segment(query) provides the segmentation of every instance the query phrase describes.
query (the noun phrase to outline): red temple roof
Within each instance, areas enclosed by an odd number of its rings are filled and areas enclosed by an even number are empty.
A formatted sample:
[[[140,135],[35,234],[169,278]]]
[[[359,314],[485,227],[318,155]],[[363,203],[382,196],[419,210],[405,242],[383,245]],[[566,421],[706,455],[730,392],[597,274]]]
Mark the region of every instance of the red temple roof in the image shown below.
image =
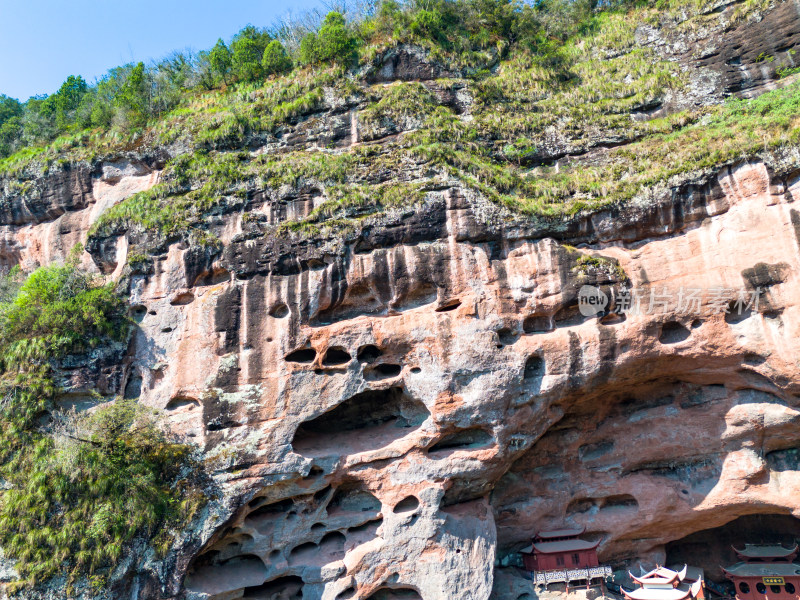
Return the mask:
[[[595,548],[599,545],[599,541],[593,542],[577,539],[564,540],[549,542],[534,542],[531,548],[542,554],[573,552],[584,550],[589,550]]]
[[[643,586],[652,585],[669,585],[675,582],[681,582],[685,578],[688,567],[686,564],[681,571],[677,571],[659,566],[638,578],[629,572],[630,577],[637,583]]]
[[[781,545],[765,545],[745,544],[745,548],[741,550],[733,548],[737,555],[742,559],[779,559],[793,558],[798,552],[798,546],[796,545],[792,548],[787,548]]]
[[[727,574],[742,577],[753,576],[757,577],[770,576],[795,576],[800,575],[800,565],[793,563],[751,563],[739,562],[727,568],[723,567],[723,571]]]
[[[584,533],[585,527],[583,528],[567,528],[549,531],[540,531],[536,536],[537,539],[547,540],[548,539],[571,537],[576,537]]]

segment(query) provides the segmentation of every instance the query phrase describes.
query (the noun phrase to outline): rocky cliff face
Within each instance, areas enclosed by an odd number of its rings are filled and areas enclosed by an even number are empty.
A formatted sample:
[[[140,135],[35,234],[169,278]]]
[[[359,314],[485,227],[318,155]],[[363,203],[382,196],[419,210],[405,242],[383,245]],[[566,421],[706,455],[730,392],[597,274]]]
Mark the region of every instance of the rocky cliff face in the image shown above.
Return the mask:
[[[229,198],[205,221],[220,243],[202,246],[180,236],[166,239],[145,230],[104,230],[87,238],[89,227],[105,209],[157,183],[169,152],[130,153],[29,176],[27,196],[5,179],[0,252],[2,264],[41,265],[58,259],[77,241],[88,242],[84,264],[128,285],[135,332],[125,355],[79,369],[63,382],[71,399],[87,393],[94,379],[106,395],[121,393],[164,411],[168,428],[201,447],[220,491],[164,561],[140,551],[115,569],[113,597],[209,599],[522,599],[535,597],[530,585],[513,570],[516,553],[538,529],[564,525],[585,526],[589,537],[600,540],[600,559],[617,566],[692,558],[712,574],[727,550],[714,544],[745,519],[762,519],[749,529],[770,536],[785,534],[800,509],[800,378],[800,159],[796,149],[716,165],[697,176],[667,183],[640,200],[555,221],[514,216],[451,177],[410,208],[393,208],[344,230],[265,235],[263,227],[307,216],[325,192],[311,184],[281,191],[249,189],[247,200]],[[786,83],[758,59],[769,45],[784,53],[800,43],[798,4],[784,1],[754,21],[674,35],[641,27],[636,34],[685,68],[693,85],[654,108],[663,115],[692,103],[713,103],[729,92],[751,96]],[[371,135],[359,129],[358,107],[342,106],[293,125],[283,142],[312,145],[325,134],[346,148]],[[365,79],[383,81],[448,75],[414,49],[394,51]],[[602,161],[608,140],[595,138],[575,156],[573,143],[553,143],[543,161]],[[612,299],[603,311],[588,317],[578,309],[579,289],[594,285]],[[469,114],[468,93],[430,85],[441,101]],[[620,298],[624,287],[641,293],[641,311],[624,311]],[[387,124],[389,137],[418,125],[412,121]],[[693,289],[700,289],[701,303],[678,305]],[[407,165],[410,179],[425,165]]]

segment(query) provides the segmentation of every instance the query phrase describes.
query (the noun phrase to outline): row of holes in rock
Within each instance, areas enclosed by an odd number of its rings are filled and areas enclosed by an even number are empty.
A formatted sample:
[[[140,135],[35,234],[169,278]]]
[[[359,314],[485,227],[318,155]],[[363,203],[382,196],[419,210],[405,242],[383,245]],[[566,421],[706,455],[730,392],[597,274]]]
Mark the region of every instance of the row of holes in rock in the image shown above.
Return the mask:
[[[365,377],[370,380],[376,380],[395,377],[401,373],[402,367],[395,363],[379,363],[369,367],[365,371]],[[352,359],[351,354],[344,348],[340,346],[331,346],[326,351],[322,361],[322,366],[342,366],[348,364]],[[303,348],[292,352],[285,357],[285,361],[302,364],[311,364],[317,359],[317,351],[312,348]],[[368,344],[359,348],[356,357],[361,364],[371,365],[383,354],[377,346]]]

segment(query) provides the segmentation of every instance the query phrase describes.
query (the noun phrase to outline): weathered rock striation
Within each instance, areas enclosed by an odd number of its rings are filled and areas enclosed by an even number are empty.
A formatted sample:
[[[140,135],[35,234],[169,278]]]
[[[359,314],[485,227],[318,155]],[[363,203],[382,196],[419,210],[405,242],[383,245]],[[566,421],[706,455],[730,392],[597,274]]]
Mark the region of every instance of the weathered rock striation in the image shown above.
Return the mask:
[[[703,176],[670,183],[640,201],[555,221],[513,216],[452,178],[414,207],[392,209],[343,232],[264,234],[233,199],[206,220],[220,244],[204,246],[143,231],[86,232],[106,208],[157,183],[167,154],[128,154],[87,165],[59,168],[32,181],[40,193],[28,203],[6,183],[0,211],[0,264],[42,264],[62,259],[75,242],[87,242],[86,265],[127,284],[136,327],[128,349],[78,365],[64,378],[65,400],[77,403],[94,377],[104,395],[122,394],[164,411],[169,429],[199,446],[221,492],[163,561],[141,548],[115,570],[112,597],[185,600],[394,598],[520,600],[533,597],[530,583],[514,574],[515,554],[538,528],[554,525],[584,526],[599,545],[600,560],[619,566],[688,557],[705,532],[757,517],[776,536],[786,516],[800,517],[800,161],[796,149],[710,168]],[[731,92],[753,95],[784,83],[755,64],[766,42],[751,33],[770,26],[777,32],[768,44],[783,51],[800,44],[797,3],[779,3],[758,22],[740,24],[717,46],[699,51],[651,34],[647,43],[670,44],[670,54],[716,86],[714,93],[697,86],[697,98],[712,102]],[[305,216],[319,203],[322,190],[306,185],[277,198],[257,189],[246,199],[248,213],[271,225]],[[400,49],[366,75],[372,81],[438,78],[446,73],[414,51]],[[585,317],[577,303],[583,285],[596,286],[613,299],[602,312]],[[344,144],[357,143],[341,108],[321,117],[337,124]],[[640,313],[622,311],[620,294],[624,286],[641,292]],[[700,305],[678,306],[678,297],[696,288],[704,295]],[[557,147],[546,160],[594,160]],[[712,576],[724,549],[714,547],[704,565]],[[669,112],[688,102],[688,96],[654,108]],[[148,259],[132,267],[129,256],[144,249]],[[759,302],[741,311],[737,301]]]

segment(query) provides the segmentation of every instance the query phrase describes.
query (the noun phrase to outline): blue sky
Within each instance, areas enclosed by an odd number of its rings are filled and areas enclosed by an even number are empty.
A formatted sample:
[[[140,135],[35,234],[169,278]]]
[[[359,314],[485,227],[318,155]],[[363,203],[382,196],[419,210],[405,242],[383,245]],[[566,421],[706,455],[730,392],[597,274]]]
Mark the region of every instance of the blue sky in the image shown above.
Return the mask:
[[[288,12],[299,13],[321,5],[321,0],[229,0],[225,1],[203,0],[0,0],[0,92],[24,101],[32,95],[53,93],[70,74],[81,75],[90,83],[111,68],[128,62],[161,58],[173,50],[189,48],[199,50],[211,47],[219,37],[227,40],[245,25],[267,26]]]

